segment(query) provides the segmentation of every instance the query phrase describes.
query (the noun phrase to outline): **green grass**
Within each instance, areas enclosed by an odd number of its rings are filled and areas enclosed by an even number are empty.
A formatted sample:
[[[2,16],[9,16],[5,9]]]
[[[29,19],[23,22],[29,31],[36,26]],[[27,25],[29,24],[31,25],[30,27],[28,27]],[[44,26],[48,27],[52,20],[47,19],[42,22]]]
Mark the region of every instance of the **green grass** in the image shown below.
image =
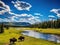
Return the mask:
[[[45,29],[41,29],[37,28],[36,30],[39,32],[44,33],[49,33],[47,34],[51,33],[49,34],[55,34],[60,35],[60,29],[51,29],[49,28]]]
[[[19,36],[23,34],[19,33],[24,30],[29,30],[27,29],[32,30],[34,30],[34,28],[22,28],[18,29],[14,28],[10,28],[9,30],[6,30],[6,28],[3,34],[0,34],[0,45],[8,45],[9,43],[9,39],[15,37],[17,39],[18,39]],[[46,40],[33,38],[33,37],[24,36],[25,38],[25,40],[21,42],[19,42],[17,41],[16,44],[17,45],[60,45],[60,44],[56,44],[53,42],[48,41]],[[37,30],[37,29],[36,28],[36,30]],[[40,29],[39,28],[39,30],[40,30]]]
[[[23,28],[23,30],[32,30],[37,31],[43,33],[55,34],[56,34],[60,35],[60,27],[59,29],[49,28],[45,29],[39,28]]]

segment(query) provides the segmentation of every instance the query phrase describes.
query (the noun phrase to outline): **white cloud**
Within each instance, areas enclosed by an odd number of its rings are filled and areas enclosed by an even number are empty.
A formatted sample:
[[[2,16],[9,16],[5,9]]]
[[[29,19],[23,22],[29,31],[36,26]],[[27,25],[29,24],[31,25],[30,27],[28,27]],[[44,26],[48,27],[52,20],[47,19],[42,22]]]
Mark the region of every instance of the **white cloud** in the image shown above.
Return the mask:
[[[34,13],[34,15],[42,15],[39,13]]]
[[[47,16],[50,18],[55,18],[55,16],[51,15]]]
[[[5,14],[3,13],[10,12],[11,11],[9,6],[4,3],[5,2],[0,1],[0,8],[4,10],[2,10],[1,9],[0,14]]]
[[[34,13],[34,15],[40,16],[44,16],[42,14],[38,13]]]
[[[21,15],[12,16],[11,19],[16,22],[28,22],[32,24],[38,22],[40,22],[40,19],[35,16],[34,16],[30,14],[19,14]],[[24,17],[29,17],[27,18]],[[22,17],[24,18],[21,18]]]
[[[41,17],[37,16],[35,16],[36,19],[37,17],[37,19]]]
[[[27,19],[31,22],[30,23],[34,24],[33,23],[41,22],[42,21],[38,18],[40,17],[34,16],[31,17]]]
[[[41,20],[39,19],[31,19],[30,17],[29,22],[32,24],[41,22]]]
[[[29,11],[32,6],[28,3],[26,2],[17,0],[16,2],[12,1],[13,5],[14,3],[14,7],[15,7],[19,10],[28,10]]]
[[[0,22],[11,22],[11,19],[5,18],[0,18]]]
[[[28,22],[32,24],[37,22],[40,22],[40,20],[38,16],[34,16],[32,14],[25,14],[25,13],[24,14],[15,14],[15,13],[11,12],[11,10],[9,6],[7,5],[4,2],[0,1],[0,4],[1,6],[0,6],[1,9],[4,9],[0,11],[0,14],[4,14],[4,13],[8,12],[10,15],[13,15],[11,17],[8,17],[8,18],[0,18],[0,22]],[[18,8],[18,5],[22,5],[23,4],[23,6],[25,5],[30,5],[26,7],[23,7],[23,8],[22,7],[19,7],[19,8],[22,8],[17,10],[30,10],[30,9],[32,7],[30,4],[22,1],[16,1],[16,2],[12,2],[13,4],[17,6],[16,8]],[[22,4],[20,4],[21,2]],[[22,19],[21,17],[23,17]],[[27,18],[25,18],[26,16]],[[15,4],[15,3],[17,3]],[[19,3],[19,4],[18,3]],[[9,19],[8,19],[9,18]]]
[[[21,14],[21,16],[29,16],[26,14]]]
[[[50,21],[53,20],[53,22],[56,18],[54,17],[56,16],[50,15],[48,16]]]
[[[28,18],[28,20],[33,20],[34,18],[35,17],[32,17]]]
[[[59,18],[60,16],[60,11],[59,13],[60,9],[53,9],[49,11],[52,12],[56,13]]]
[[[39,19],[39,17],[37,16],[33,16],[27,19],[30,20]]]
[[[12,15],[19,15],[12,12],[11,11],[10,7],[7,5],[2,1],[0,1],[0,7],[2,10],[0,12],[1,15],[7,12],[8,13]]]

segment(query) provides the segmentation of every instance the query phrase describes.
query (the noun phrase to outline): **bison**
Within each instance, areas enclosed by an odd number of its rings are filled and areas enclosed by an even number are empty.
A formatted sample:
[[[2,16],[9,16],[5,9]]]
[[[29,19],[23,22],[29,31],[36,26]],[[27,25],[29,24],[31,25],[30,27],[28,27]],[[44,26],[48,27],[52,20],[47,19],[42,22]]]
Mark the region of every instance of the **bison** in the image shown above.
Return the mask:
[[[21,36],[17,39],[20,41],[24,41],[25,37]]]
[[[12,38],[11,40],[10,38],[10,44],[14,44],[17,40],[16,38]]]

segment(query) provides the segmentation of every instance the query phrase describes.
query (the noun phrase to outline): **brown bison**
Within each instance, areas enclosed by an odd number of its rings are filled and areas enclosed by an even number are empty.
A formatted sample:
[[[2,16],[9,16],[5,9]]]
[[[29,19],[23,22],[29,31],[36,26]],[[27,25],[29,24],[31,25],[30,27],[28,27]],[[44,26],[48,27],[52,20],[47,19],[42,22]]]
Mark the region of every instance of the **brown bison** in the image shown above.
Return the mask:
[[[14,44],[17,40],[16,38],[12,38],[11,40],[10,38],[10,44]]]
[[[21,36],[17,39],[20,41],[24,41],[25,37]]]

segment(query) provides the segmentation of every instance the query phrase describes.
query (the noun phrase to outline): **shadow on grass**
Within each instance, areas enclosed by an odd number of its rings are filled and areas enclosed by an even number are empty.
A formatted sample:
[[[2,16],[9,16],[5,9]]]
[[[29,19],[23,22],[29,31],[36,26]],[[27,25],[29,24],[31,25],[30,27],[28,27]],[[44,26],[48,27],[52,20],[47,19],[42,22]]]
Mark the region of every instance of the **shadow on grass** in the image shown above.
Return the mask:
[[[16,45],[16,43],[12,44],[8,44],[11,45]]]

